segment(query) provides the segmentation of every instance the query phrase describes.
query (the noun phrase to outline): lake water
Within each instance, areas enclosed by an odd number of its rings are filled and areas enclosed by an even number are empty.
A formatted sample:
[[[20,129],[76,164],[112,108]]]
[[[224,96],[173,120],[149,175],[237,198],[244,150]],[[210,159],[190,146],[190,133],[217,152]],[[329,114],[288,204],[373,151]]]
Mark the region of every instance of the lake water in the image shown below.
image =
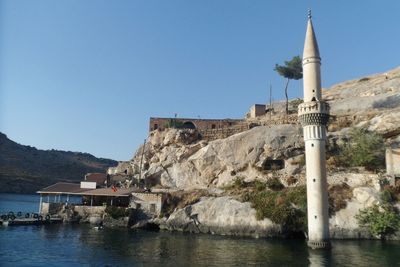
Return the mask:
[[[171,232],[154,232],[139,230],[117,229],[106,229],[98,232],[88,225],[61,225],[36,226],[0,227],[0,266],[250,266],[400,266],[400,242],[360,241],[332,241],[332,250],[324,251],[315,251],[308,249],[304,240],[273,240],[190,234]],[[29,212],[37,211],[39,198],[31,195],[0,194],[0,212],[17,211]]]

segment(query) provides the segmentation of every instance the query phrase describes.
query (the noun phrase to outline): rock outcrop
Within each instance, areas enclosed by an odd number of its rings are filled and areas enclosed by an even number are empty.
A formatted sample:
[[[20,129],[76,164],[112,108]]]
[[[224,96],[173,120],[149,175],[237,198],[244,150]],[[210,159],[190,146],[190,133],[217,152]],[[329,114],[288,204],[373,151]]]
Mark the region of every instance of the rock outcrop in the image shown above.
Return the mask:
[[[304,143],[301,128],[295,121],[295,116],[290,114],[290,120],[282,116],[279,110],[280,105],[275,105],[275,118],[271,119],[269,114],[256,120],[255,124],[262,125],[223,139],[208,142],[203,140],[195,129],[172,129],[151,132],[146,144],[138,149],[132,160],[121,164],[116,168],[117,172],[128,172],[134,178],[145,178],[148,184],[166,188],[187,190],[200,189],[212,190],[216,188],[223,189],[232,184],[239,178],[247,182],[258,180],[264,182],[276,177],[286,186],[305,185],[304,154]],[[375,75],[339,84],[323,91],[324,99],[330,103],[332,117],[329,129],[329,149],[333,149],[341,142],[346,142],[351,127],[364,127],[383,135],[387,145],[400,145],[400,68],[387,73]],[[201,198],[199,202],[174,211],[168,218],[155,220],[164,229],[205,233],[258,236],[274,236],[283,234],[282,229],[267,219],[256,221],[255,212],[250,203],[242,203],[231,196],[225,196],[222,192],[222,196]],[[328,183],[332,185],[346,183],[352,190],[353,194],[345,206],[330,217],[331,234],[333,238],[371,238],[370,233],[358,226],[355,216],[359,210],[380,202],[379,194],[380,188],[380,177],[375,173],[359,169],[329,168]],[[296,100],[291,103],[294,107],[300,101]],[[288,120],[293,123],[285,124]]]
[[[159,222],[161,228],[170,230],[185,231],[196,233],[204,233],[224,235],[234,235],[260,237],[274,237],[281,236],[282,232],[280,226],[272,222],[268,219],[256,220],[256,211],[251,208],[251,204],[247,202],[243,203],[231,197],[224,196],[222,197],[204,197],[197,203],[176,211],[167,219]]]

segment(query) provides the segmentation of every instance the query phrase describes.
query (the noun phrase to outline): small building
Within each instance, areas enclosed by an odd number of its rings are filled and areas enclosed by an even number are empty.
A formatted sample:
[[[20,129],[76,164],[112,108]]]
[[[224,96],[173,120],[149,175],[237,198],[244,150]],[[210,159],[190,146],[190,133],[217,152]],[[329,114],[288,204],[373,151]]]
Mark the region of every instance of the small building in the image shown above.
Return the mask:
[[[146,192],[133,192],[130,204],[131,207],[137,210],[141,210],[146,214],[152,216],[157,216],[161,213],[162,205],[164,198],[164,194],[162,193]]]
[[[387,148],[386,151],[386,157],[385,155],[386,161],[386,171],[387,173],[390,177],[390,182],[391,186],[396,184],[396,179],[400,179],[400,148]]]
[[[71,205],[77,206],[102,207],[109,206],[128,207],[130,203],[131,195],[134,192],[143,192],[143,189],[135,188],[92,188],[89,184],[94,184],[94,182],[87,182],[83,181],[81,184],[60,182],[37,191],[40,196],[39,213],[46,214],[54,214],[66,206]]]
[[[250,118],[254,118],[265,115],[266,113],[266,105],[262,104],[256,104],[251,107],[247,117]]]

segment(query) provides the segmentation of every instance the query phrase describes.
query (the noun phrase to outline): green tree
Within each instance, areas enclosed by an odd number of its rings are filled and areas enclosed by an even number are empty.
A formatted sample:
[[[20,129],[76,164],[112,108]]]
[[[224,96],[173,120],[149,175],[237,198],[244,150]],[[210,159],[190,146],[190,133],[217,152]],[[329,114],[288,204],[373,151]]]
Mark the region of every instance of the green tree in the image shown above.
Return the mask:
[[[287,79],[286,82],[285,88],[286,106],[286,114],[288,114],[289,113],[288,108],[288,95],[287,91],[290,79],[291,80],[297,80],[302,79],[303,75],[302,62],[300,56],[295,56],[289,61],[285,61],[283,66],[276,64],[274,70],[281,76]]]

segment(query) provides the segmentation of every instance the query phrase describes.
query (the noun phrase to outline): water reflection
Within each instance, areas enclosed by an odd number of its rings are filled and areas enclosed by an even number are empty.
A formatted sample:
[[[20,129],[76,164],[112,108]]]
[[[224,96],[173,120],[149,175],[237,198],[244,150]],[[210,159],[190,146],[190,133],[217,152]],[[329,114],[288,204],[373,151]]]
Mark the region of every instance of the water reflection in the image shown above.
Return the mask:
[[[309,266],[312,267],[317,267],[334,266],[332,265],[331,252],[332,252],[331,249],[316,250],[310,249],[309,250]]]
[[[400,242],[396,241],[391,242],[367,241],[332,241],[332,250],[309,250],[304,240],[273,240],[203,235],[195,235],[176,232],[155,232],[137,231],[126,229],[105,229],[101,231],[96,231],[89,225],[61,225],[9,227],[0,227],[0,266],[7,266],[179,266],[400,266],[400,260],[397,256],[400,249]],[[0,194],[0,208],[15,206],[15,210],[30,211],[37,206],[37,196],[28,196]]]

